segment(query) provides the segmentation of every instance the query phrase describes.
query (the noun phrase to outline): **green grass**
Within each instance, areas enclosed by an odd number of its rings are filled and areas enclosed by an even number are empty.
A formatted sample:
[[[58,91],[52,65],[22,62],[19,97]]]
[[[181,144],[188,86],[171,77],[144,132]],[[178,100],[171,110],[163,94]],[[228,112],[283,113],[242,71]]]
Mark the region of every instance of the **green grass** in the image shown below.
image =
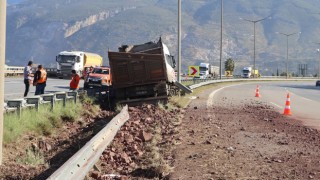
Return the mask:
[[[74,104],[73,102],[67,100],[66,107],[63,107],[62,102],[56,103],[53,111],[50,111],[50,105],[40,105],[38,113],[34,108],[27,109],[23,109],[21,113],[20,119],[15,112],[11,113],[4,114],[4,143],[8,143],[13,142],[18,138],[24,134],[28,132],[32,132],[41,135],[48,136],[54,133],[55,129],[63,126],[63,122],[74,122],[78,120],[85,109],[81,103]]]
[[[36,152],[31,149],[26,149],[26,154],[21,157],[20,156],[17,160],[18,163],[23,164],[34,166],[36,166],[42,164],[46,164],[45,161],[43,154],[39,152]]]

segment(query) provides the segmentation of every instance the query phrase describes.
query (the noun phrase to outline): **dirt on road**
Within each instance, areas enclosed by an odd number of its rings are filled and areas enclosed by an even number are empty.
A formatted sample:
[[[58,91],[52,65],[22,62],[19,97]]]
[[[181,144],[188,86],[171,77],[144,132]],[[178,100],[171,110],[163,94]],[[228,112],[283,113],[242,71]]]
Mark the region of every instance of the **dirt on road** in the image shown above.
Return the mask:
[[[205,92],[190,104],[186,111],[180,131],[180,135],[182,139],[181,144],[177,146],[174,152],[174,172],[170,175],[170,179],[260,179],[320,179],[320,135],[319,131],[308,127],[304,127],[298,120],[283,115],[267,104],[258,100],[251,100],[241,105],[233,103],[233,99],[228,99],[228,97],[220,97],[211,108],[207,108],[204,104],[207,99],[206,93]]]

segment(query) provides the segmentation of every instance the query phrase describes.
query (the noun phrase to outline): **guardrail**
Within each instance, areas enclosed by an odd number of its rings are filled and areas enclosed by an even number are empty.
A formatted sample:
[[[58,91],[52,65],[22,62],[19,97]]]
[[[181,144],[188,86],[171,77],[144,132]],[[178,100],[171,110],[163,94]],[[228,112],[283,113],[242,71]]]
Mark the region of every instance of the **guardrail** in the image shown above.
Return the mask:
[[[258,81],[295,81],[316,80],[315,78],[299,78],[295,79],[291,78],[292,79],[280,78],[253,78],[245,79],[247,78],[243,78],[239,79],[233,79],[215,80],[211,80],[194,84],[189,86],[191,90],[202,86],[216,83],[227,82],[238,82],[245,81],[243,82]]]
[[[24,67],[18,66],[6,66],[4,71],[5,77],[14,76],[22,76],[24,73]],[[57,76],[57,69],[55,68],[45,68],[47,72],[48,77],[53,77]]]
[[[93,166],[99,158],[104,150],[112,141],[123,124],[129,119],[128,106],[125,106],[117,116],[115,117],[96,135],[83,147],[66,162],[47,179],[64,179],[73,180],[84,179],[88,172]]]
[[[76,91],[69,91],[65,92],[58,92],[50,94],[44,94],[42,95],[29,97],[17,99],[10,99],[5,102],[4,112],[9,112],[16,111],[20,118],[21,112],[23,108],[32,107],[36,108],[37,111],[39,109],[39,105],[43,104],[47,104],[50,103],[51,105],[51,110],[53,110],[56,101],[61,101],[63,102],[63,106],[66,106],[66,103],[67,99],[72,99],[76,104],[78,96],[78,92]]]

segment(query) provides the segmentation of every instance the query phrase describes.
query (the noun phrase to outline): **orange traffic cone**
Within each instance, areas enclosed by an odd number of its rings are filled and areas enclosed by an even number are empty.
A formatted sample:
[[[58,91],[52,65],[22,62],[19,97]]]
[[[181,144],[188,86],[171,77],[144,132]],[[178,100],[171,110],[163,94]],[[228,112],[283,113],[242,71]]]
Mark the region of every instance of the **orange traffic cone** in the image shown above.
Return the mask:
[[[256,92],[255,97],[260,97],[259,89],[259,85],[257,85],[256,88]]]
[[[291,114],[290,103],[290,95],[288,92],[287,96],[286,105],[285,106],[284,113],[282,114],[287,115],[293,115]]]

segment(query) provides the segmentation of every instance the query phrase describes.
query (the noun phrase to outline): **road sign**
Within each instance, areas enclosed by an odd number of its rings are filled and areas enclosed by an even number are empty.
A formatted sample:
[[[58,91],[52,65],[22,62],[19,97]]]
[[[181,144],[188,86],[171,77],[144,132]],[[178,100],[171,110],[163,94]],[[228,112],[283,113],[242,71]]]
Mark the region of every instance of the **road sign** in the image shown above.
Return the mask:
[[[230,77],[234,76],[232,75],[232,71],[225,71],[225,76]]]
[[[188,76],[199,77],[200,70],[199,72],[199,66],[189,66],[188,69]]]

